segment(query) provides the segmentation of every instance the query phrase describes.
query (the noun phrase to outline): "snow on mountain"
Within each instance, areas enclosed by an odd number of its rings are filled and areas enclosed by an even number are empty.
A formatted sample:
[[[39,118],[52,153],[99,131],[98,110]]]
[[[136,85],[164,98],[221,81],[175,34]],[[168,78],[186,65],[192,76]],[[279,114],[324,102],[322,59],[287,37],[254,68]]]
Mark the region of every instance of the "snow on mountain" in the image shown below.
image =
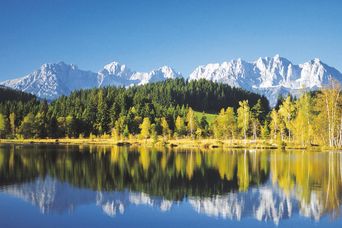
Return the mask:
[[[272,58],[271,57],[259,58],[253,62],[248,62],[241,59],[233,60],[227,62],[203,65],[196,68],[189,76],[189,80],[195,80],[204,79],[227,84],[261,94],[268,98],[271,106],[275,105],[280,94],[283,96],[290,93],[297,96],[305,90],[314,90],[328,84],[330,76],[331,77],[342,83],[342,74],[337,70],[322,62],[317,58],[299,65],[294,64],[286,58],[277,55]],[[126,65],[115,62],[110,63],[97,73],[81,70],[74,65],[69,65],[61,62],[54,64],[44,64],[36,71],[21,78],[0,82],[0,84],[9,87],[34,94],[41,98],[45,98],[51,100],[63,95],[68,95],[73,90],[107,86],[125,86],[138,85],[182,77],[181,73],[177,72],[173,69],[167,66],[160,67],[149,72],[138,72],[130,70]]]
[[[234,60],[220,64],[209,64],[197,67],[189,76],[189,80],[195,80],[204,79],[227,84],[236,87],[238,87],[264,95],[269,99],[271,106],[276,104],[278,96],[290,93],[297,96],[302,90],[314,90],[328,84],[330,76],[331,77],[342,83],[342,75],[338,70],[323,63],[317,58],[302,64],[296,65],[292,63],[287,59],[277,55],[272,58],[268,57],[260,58],[253,62],[247,62],[240,59]]]
[[[130,78],[133,74],[130,69],[126,67],[126,65],[118,63],[119,62],[113,62],[104,66],[103,70],[99,71],[97,76],[98,82],[98,86],[107,86],[111,85],[118,86],[125,86],[130,84]],[[137,81],[133,81],[134,84],[138,83]]]
[[[130,79],[139,81],[140,86],[141,85],[154,82],[161,81],[167,79],[173,79],[182,77],[181,73],[177,72],[173,69],[172,68],[167,66],[164,66],[147,73],[141,72],[136,72],[132,75]]]
[[[79,70],[76,65],[69,65],[62,62],[54,64],[44,64],[37,70],[32,73],[20,78],[12,80],[8,80],[1,83],[2,85],[26,92],[36,95],[41,98],[52,99],[56,98],[61,95],[68,94],[72,91],[79,88],[91,88],[96,82],[96,74],[88,71]]]
[[[75,65],[62,62],[54,64],[44,64],[36,71],[21,78],[0,82],[0,84],[9,87],[37,95],[38,97],[52,100],[57,98],[62,95],[68,95],[74,90],[100,87],[105,86],[126,86],[146,84],[147,83],[160,81],[172,78],[181,77],[181,74],[171,68],[166,66],[147,72],[139,72],[131,71],[126,65],[115,62],[110,63],[104,66],[104,68],[97,73],[78,69],[76,65]]]

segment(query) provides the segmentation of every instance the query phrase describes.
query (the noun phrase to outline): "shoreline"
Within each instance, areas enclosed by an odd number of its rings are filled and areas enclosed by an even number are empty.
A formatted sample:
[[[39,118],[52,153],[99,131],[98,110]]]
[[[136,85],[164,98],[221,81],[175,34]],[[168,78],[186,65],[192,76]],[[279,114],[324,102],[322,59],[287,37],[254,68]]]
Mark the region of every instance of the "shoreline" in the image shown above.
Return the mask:
[[[165,140],[161,138],[157,140],[147,139],[137,139],[115,140],[111,138],[104,139],[100,138],[95,138],[91,139],[89,138],[79,139],[62,138],[58,139],[0,139],[0,144],[49,144],[82,145],[98,145],[121,146],[135,146],[158,147],[163,147],[178,148],[189,149],[196,148],[207,149],[222,148],[241,149],[245,148],[252,149],[300,149],[304,150],[313,149],[320,149],[318,150],[332,149],[320,146],[303,146],[296,144],[292,143],[284,143],[287,145],[280,145],[270,140],[247,140],[246,142],[243,140],[231,140],[209,139],[192,139],[186,138]]]

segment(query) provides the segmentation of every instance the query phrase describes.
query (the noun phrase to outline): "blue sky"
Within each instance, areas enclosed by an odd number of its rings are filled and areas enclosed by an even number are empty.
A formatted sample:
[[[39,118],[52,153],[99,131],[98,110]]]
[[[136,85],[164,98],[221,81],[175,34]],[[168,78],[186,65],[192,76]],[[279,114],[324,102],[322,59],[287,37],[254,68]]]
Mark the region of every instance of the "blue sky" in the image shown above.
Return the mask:
[[[300,63],[318,57],[328,64],[342,71],[342,1],[316,0],[233,0],[229,1],[211,0],[144,0],[101,1],[51,0],[0,0],[0,80],[22,76],[40,67],[41,63],[62,61],[77,64],[80,68],[97,72],[105,64],[115,60],[124,63],[133,70],[146,71],[164,65],[169,65],[187,76],[197,65],[228,60],[240,57],[251,62],[260,56],[273,56],[278,53],[296,63]]]

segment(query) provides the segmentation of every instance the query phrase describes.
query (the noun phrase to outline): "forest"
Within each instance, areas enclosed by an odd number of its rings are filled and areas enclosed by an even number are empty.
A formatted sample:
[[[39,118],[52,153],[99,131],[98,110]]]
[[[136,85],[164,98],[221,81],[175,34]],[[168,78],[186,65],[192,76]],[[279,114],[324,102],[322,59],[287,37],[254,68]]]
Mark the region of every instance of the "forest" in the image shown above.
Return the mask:
[[[290,143],[296,143],[303,146],[322,145],[330,147],[342,147],[342,112],[341,87],[337,82],[331,81],[329,85],[316,92],[304,92],[300,98],[289,97],[280,98],[276,107],[270,109],[267,99],[260,95],[227,85],[203,80],[189,82],[183,79],[176,79],[139,86],[133,86],[128,88],[118,87],[108,87],[76,91],[67,96],[63,96],[50,103],[44,100],[40,100],[32,95],[5,88],[0,88],[0,138],[16,139],[33,138],[110,138],[117,141],[132,138],[162,140],[187,138],[192,139],[198,139],[209,138],[227,140],[265,140],[281,144]],[[214,120],[207,120],[207,113],[216,114]],[[198,113],[203,113],[199,119]]]

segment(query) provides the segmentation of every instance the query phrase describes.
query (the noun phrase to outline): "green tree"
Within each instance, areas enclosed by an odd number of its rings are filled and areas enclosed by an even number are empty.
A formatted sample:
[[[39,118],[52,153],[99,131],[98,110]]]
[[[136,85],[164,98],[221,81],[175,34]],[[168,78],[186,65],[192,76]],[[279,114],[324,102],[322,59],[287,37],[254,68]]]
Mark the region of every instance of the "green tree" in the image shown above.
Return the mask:
[[[290,96],[288,96],[279,107],[279,113],[284,123],[288,133],[288,139],[291,140],[291,132],[293,129],[293,122],[292,122],[295,112],[295,107],[292,101]]]
[[[190,107],[187,114],[187,126],[188,132],[189,132],[191,137],[193,138],[194,134],[196,130],[196,123],[195,116],[194,112],[191,107]]]
[[[260,120],[262,113],[262,111],[261,100],[259,99],[256,104],[252,107],[251,112],[251,123],[252,127],[253,139],[256,140],[258,135],[258,133],[260,129]]]
[[[183,136],[185,134],[186,130],[185,124],[183,119],[182,117],[178,115],[176,119],[175,124],[176,132],[178,136]]]
[[[33,114],[34,113],[28,113],[24,118],[20,126],[19,130],[21,135],[25,138],[31,138],[35,135],[34,122],[35,118]]]
[[[305,93],[297,100],[296,104],[297,114],[294,120],[294,135],[296,139],[296,141],[300,142],[303,146],[311,143],[313,136],[313,128],[312,124],[313,118],[313,101],[309,93]]]
[[[146,139],[150,136],[151,124],[150,119],[147,117],[146,116],[143,120],[142,124],[140,126],[141,131],[140,134],[141,138]]]
[[[236,135],[237,127],[236,118],[234,110],[232,107],[228,107],[226,110],[225,114],[227,121],[227,132],[228,136],[230,139],[234,139]]]
[[[5,138],[7,133],[8,133],[7,131],[7,127],[8,123],[7,119],[1,112],[0,114],[0,138]]]
[[[126,123],[126,121],[125,117],[121,115],[115,122],[114,127],[120,136],[121,135],[122,135],[126,127],[128,127]]]
[[[35,133],[35,138],[45,138],[47,135],[47,130],[46,132],[47,127],[45,115],[41,112],[38,112],[35,117],[34,123]]]
[[[98,95],[98,108],[97,119],[97,128],[99,133],[101,134],[108,133],[109,131],[109,121],[110,123],[109,112],[108,107],[105,99],[103,90],[99,90]]]
[[[250,108],[247,100],[243,100],[245,101],[240,101],[239,104],[240,105],[237,111],[238,115],[238,126],[246,142],[247,138],[247,134],[249,129],[250,117]]]
[[[16,114],[13,112],[11,112],[9,116],[9,120],[10,126],[12,137],[14,137],[16,133]]]
[[[266,140],[269,136],[270,132],[269,128],[269,124],[268,124],[267,120],[265,120],[263,126],[261,128],[261,136],[263,140]]]
[[[77,130],[76,127],[77,127],[75,118],[73,116],[69,115],[65,118],[65,125],[66,135],[69,137],[75,137],[79,134],[77,134]]]
[[[156,126],[155,124],[151,124],[151,137],[155,143],[157,141],[157,137]]]
[[[161,119],[162,133],[164,138],[166,139],[168,138],[170,134],[170,130],[169,125],[165,117],[162,117]]]
[[[203,114],[200,120],[199,127],[201,130],[201,135],[207,136],[209,132],[209,124],[207,120],[207,117],[204,115]],[[197,134],[198,136],[198,131]]]
[[[276,140],[279,132],[280,130],[280,123],[279,116],[276,110],[274,109],[273,109],[270,115],[271,119],[270,125],[271,135],[271,139]]]
[[[328,86],[322,89],[318,95],[316,108],[319,114],[318,115],[315,122],[315,125],[320,126],[315,130],[316,134],[323,138],[325,144],[331,147],[342,147],[342,106],[341,85],[336,81],[330,79],[330,82]]]
[[[126,125],[123,132],[123,137],[127,139],[129,136],[129,132],[130,134],[129,130],[128,125]]]
[[[226,134],[225,135],[227,127],[226,121],[224,108],[223,107],[220,111],[213,124],[213,131],[215,138],[223,138]]]

